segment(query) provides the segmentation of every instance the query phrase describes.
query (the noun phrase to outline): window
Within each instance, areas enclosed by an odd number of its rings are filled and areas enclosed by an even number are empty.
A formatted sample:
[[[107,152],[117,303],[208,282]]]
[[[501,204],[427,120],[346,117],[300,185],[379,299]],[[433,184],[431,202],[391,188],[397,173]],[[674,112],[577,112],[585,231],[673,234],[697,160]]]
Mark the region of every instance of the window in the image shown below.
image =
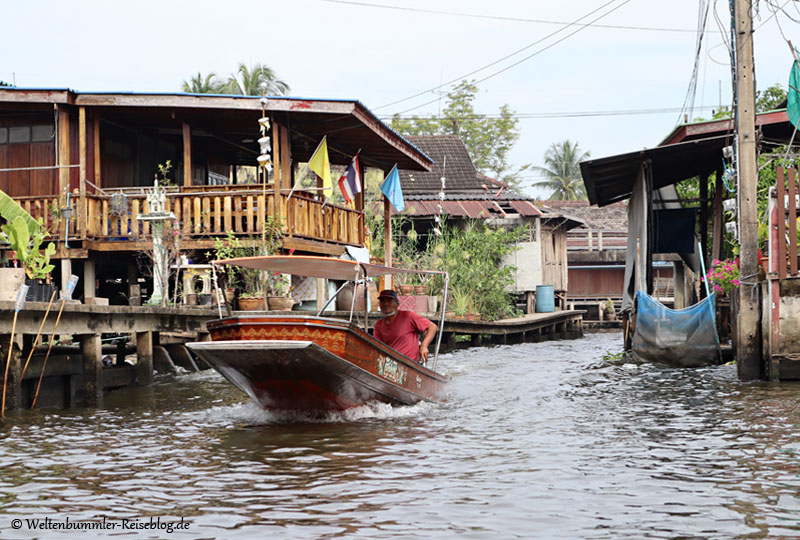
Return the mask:
[[[31,126],[22,126],[20,127],[13,127],[9,128],[9,143],[25,143],[30,142],[31,138]]]

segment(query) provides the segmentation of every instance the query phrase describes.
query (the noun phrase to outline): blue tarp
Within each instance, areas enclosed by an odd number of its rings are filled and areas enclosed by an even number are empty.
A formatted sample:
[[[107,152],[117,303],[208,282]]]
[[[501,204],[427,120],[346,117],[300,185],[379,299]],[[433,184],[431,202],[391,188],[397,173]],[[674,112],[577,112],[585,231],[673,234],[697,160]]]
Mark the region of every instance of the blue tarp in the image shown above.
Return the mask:
[[[643,360],[666,363],[678,367],[695,367],[716,363],[718,356],[718,340],[715,321],[715,293],[693,306],[680,310],[675,310],[668,308],[639,289],[636,301],[636,322],[632,348],[633,355]]]

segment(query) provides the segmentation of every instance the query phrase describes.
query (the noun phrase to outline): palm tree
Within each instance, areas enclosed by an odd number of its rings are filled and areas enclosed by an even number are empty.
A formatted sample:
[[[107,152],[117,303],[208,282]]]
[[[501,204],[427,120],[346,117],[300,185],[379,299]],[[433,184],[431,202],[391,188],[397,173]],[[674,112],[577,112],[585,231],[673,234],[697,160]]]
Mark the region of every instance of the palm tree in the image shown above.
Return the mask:
[[[534,183],[533,186],[537,186],[552,189],[551,200],[583,200],[587,198],[581,175],[579,163],[589,157],[589,152],[580,150],[577,142],[573,143],[567,139],[559,143],[553,143],[545,153],[545,167],[533,167],[545,176],[546,180]]]
[[[183,84],[182,88],[183,92],[202,94],[215,94],[222,93],[224,83],[220,81],[214,73],[210,73],[204,77],[199,71],[196,76],[192,77],[189,82],[183,80]]]
[[[240,63],[236,72],[231,74],[225,86],[224,93],[243,95],[260,95],[262,90],[262,83],[267,95],[285,95],[289,90],[289,86],[286,82],[279,80],[273,70],[266,65],[257,63],[250,67],[246,66],[244,63]]]

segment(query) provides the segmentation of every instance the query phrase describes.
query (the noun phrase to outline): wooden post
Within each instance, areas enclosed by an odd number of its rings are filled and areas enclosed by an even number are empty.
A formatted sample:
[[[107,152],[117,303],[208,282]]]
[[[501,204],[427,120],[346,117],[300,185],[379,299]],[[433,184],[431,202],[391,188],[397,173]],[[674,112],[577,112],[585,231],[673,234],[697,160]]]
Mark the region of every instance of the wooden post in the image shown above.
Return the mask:
[[[58,201],[59,207],[63,207],[66,202],[66,195],[69,191],[70,175],[70,169],[65,166],[70,164],[70,151],[69,136],[70,126],[69,113],[66,107],[62,106],[56,105],[57,115],[56,135],[57,143],[57,163],[61,168],[58,169]],[[64,219],[59,219],[58,228],[59,237],[64,238],[67,230],[67,225]]]
[[[136,340],[137,356],[137,381],[139,385],[148,385],[152,383],[153,377],[153,334],[150,330],[143,332],[137,332]]]
[[[702,253],[701,255],[706,263],[706,267],[709,267],[707,255],[709,251],[708,248],[708,184],[710,173],[700,174],[699,182],[700,210],[700,236],[702,248]]]
[[[191,141],[191,129],[188,123],[183,122],[182,125],[183,153],[183,186],[192,186],[192,164]]]
[[[72,273],[72,262],[70,258],[61,259],[61,291],[66,290],[70,277]]]
[[[723,232],[723,217],[722,204],[724,185],[722,179],[723,171],[720,167],[716,172],[716,180],[715,193],[712,212],[713,212],[712,239],[712,251],[711,253],[712,259],[720,259],[722,246]]]
[[[3,360],[9,358],[8,351],[10,346],[12,348],[9,363],[5,408],[8,409],[17,409],[21,408],[21,371],[22,341],[22,332],[16,332],[12,343],[11,338],[11,334],[4,334],[0,335],[0,349],[2,349],[2,355]]]
[[[102,406],[103,394],[102,371],[102,359],[101,338],[99,334],[81,335],[80,340],[81,352],[83,360],[83,388],[84,392],[83,405],[89,407],[95,407]]]
[[[83,281],[84,299],[93,298],[96,296],[96,282],[95,263],[90,259],[86,259],[83,261],[84,269],[84,277]]]
[[[777,215],[777,255],[776,260],[773,265],[777,263],[777,270],[779,274],[779,279],[785,279],[787,276],[786,258],[785,224],[786,208],[784,167],[777,167],[776,189],[778,214]]]
[[[757,176],[755,114],[755,92],[752,17],[752,0],[734,0],[733,13],[735,32],[736,64],[735,68],[737,101],[736,117],[738,190],[738,218],[740,230],[740,272],[744,282],[739,289],[739,309],[737,321],[737,364],[739,379],[750,380],[761,378],[761,352],[758,331],[759,317],[758,294],[752,294],[752,283],[756,283],[758,271],[757,248]]]
[[[291,189],[293,184],[292,169],[291,143],[289,130],[285,127],[279,124],[280,155],[281,171],[281,187],[284,189]]]
[[[789,180],[788,193],[788,217],[789,229],[788,233],[789,237],[789,256],[790,272],[792,276],[796,276],[798,271],[798,262],[797,258],[798,254],[797,245],[797,230],[796,193],[797,195],[796,169],[793,167],[789,169],[788,180]],[[780,240],[784,243],[783,236]]]
[[[674,308],[677,310],[686,308],[685,289],[685,276],[684,265],[682,261],[673,261],[674,285]]]
[[[284,178],[285,174],[284,169],[275,164],[274,171],[273,185],[274,207],[274,217],[279,224],[282,217],[282,207],[281,188],[284,182],[289,181],[289,179]],[[271,122],[272,129],[273,159],[276,155],[280,155],[282,144],[280,140],[280,127],[276,124]],[[292,230],[289,226],[288,221],[288,205],[287,207],[287,217],[285,230],[291,235]],[[283,161],[281,158],[277,164],[283,165]]]
[[[86,114],[85,107],[79,107],[79,171],[80,213],[80,220],[77,225],[80,229],[80,239],[85,239],[87,235],[87,211],[86,188],[87,162],[86,161],[87,144],[86,137]]]
[[[101,164],[100,137],[100,126],[99,117],[95,114],[93,121],[93,141],[94,163],[94,182],[97,187],[102,187]]]

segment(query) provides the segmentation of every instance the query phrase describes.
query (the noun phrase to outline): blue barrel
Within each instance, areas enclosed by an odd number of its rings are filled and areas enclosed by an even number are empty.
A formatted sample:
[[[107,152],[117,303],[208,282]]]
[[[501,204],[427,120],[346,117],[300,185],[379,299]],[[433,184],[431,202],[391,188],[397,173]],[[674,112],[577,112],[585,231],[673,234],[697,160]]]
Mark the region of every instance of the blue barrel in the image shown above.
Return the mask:
[[[535,311],[538,313],[547,313],[555,311],[554,298],[554,285],[540,285],[536,287],[536,294]]]

